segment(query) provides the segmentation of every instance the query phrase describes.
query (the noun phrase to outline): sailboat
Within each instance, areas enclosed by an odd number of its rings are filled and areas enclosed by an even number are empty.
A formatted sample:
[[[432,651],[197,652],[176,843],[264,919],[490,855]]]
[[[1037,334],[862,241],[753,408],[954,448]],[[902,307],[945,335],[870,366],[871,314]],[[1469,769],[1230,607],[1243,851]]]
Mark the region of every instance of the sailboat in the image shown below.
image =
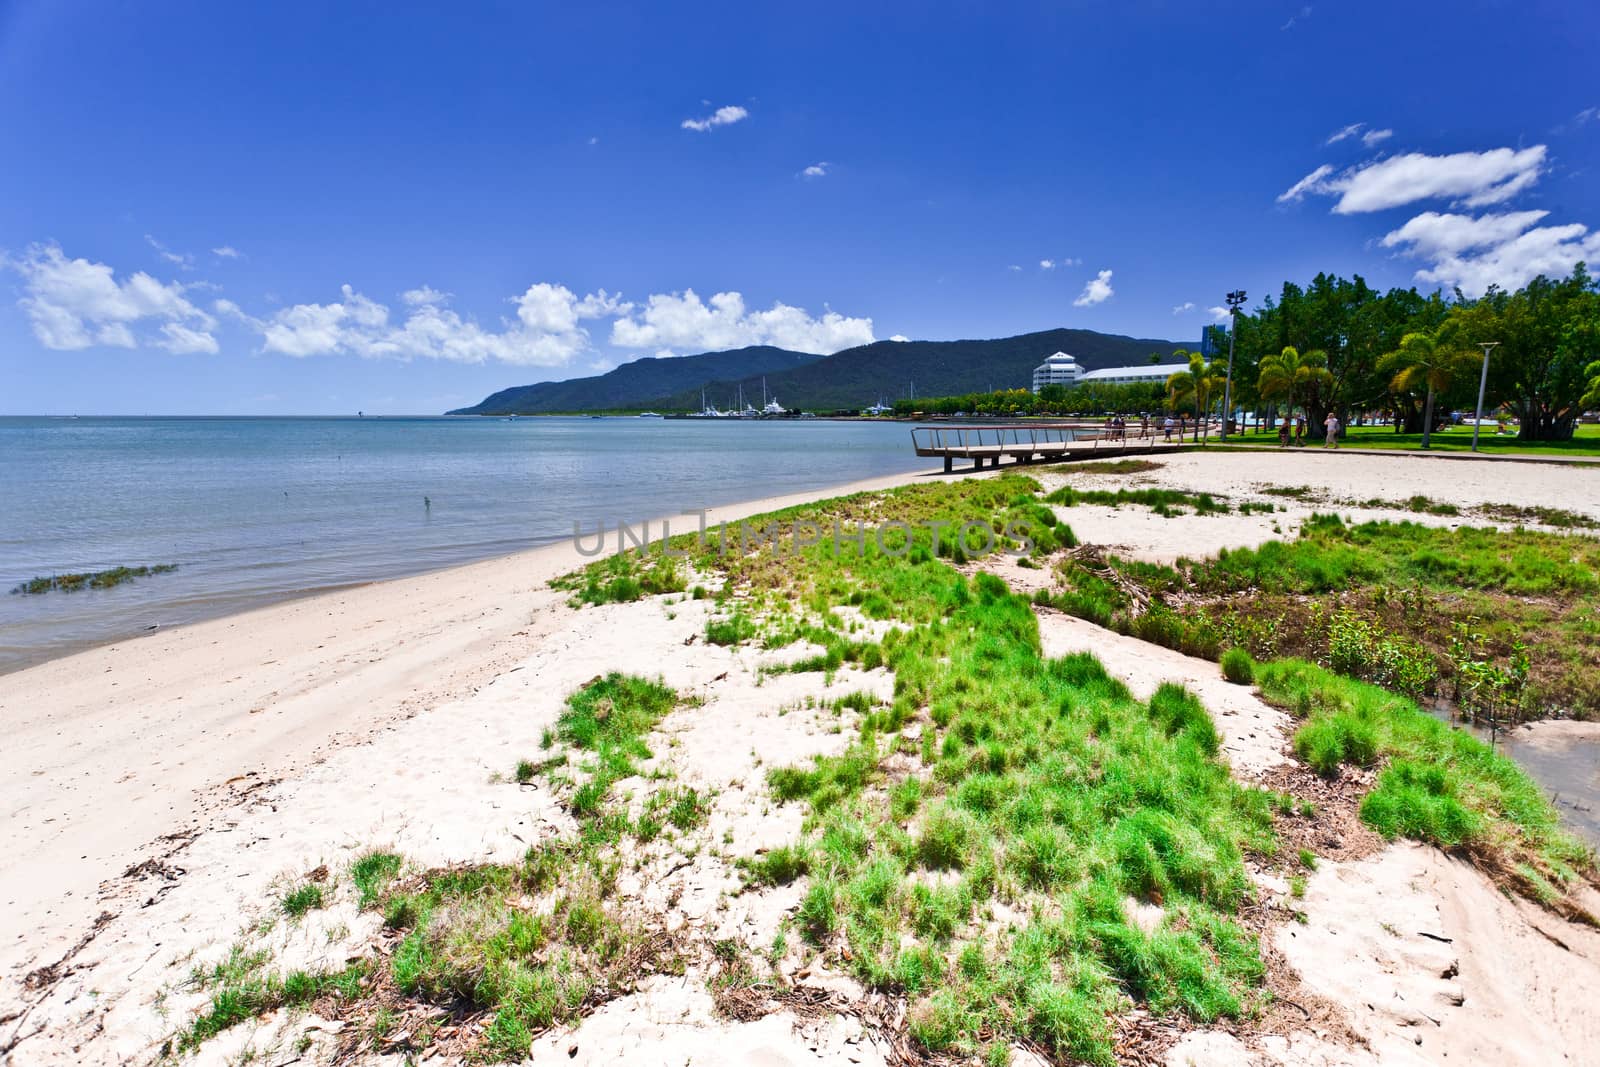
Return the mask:
[[[879,416],[893,413],[893,407],[885,404],[881,395],[879,401],[874,405],[864,409],[864,414],[875,416]]]
[[[759,412],[745,402],[741,383],[738,393],[738,409],[732,413],[734,417],[741,418],[755,418],[759,416]]]
[[[775,396],[767,403],[766,378],[763,376],[763,398],[764,402],[761,412],[764,417],[776,417],[786,415],[786,409],[780,404]]]
[[[707,402],[705,391],[706,390],[702,389],[702,409],[698,412],[692,413],[687,417],[694,418],[721,418],[726,417],[726,414]]]

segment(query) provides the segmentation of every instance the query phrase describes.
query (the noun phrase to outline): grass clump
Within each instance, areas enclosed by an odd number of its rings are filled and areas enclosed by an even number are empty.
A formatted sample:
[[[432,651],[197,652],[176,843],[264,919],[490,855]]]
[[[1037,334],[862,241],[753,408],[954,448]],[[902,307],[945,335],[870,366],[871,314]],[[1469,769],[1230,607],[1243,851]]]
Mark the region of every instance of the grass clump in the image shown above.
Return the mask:
[[[280,902],[282,910],[292,918],[301,918],[309,911],[324,907],[324,887],[316,882],[308,882],[295,888],[285,895]]]
[[[1223,675],[1228,681],[1242,685],[1248,685],[1254,682],[1255,661],[1245,649],[1235,647],[1227,650],[1221,657],[1220,664]]]
[[[398,874],[402,865],[402,858],[394,853],[374,851],[362,855],[351,866],[351,877],[359,893],[359,905],[364,909],[373,906],[382,895],[387,886]]]
[[[723,646],[733,646],[748,640],[756,635],[757,627],[743,612],[736,612],[727,618],[708,620],[705,631],[705,637],[708,643]]]
[[[637,773],[633,760],[651,758],[652,753],[643,739],[678,701],[675,692],[659,683],[613,672],[586,685],[571,695],[557,722],[556,735],[567,744],[593,753],[595,758],[585,769],[591,772],[589,780],[577,789],[570,804],[574,814],[582,818],[596,815],[613,782]]]
[[[1559,894],[1595,880],[1594,853],[1561,827],[1556,811],[1533,780],[1515,762],[1472,736],[1425,713],[1411,700],[1297,659],[1259,665],[1256,679],[1263,696],[1306,719],[1293,738],[1296,752],[1321,774],[1335,774],[1343,764],[1380,768],[1375,785],[1360,805],[1361,819],[1387,838],[1405,837],[1465,852],[1492,874],[1536,901],[1546,897],[1543,886],[1555,886]],[[1518,870],[1535,872],[1536,881]]]
[[[250,953],[235,945],[228,958],[208,972],[197,972],[192,979],[194,986],[211,992],[209,1001],[196,1018],[163,1046],[164,1054],[193,1052],[210,1039],[235,1026],[279,1009],[304,1007],[325,996],[337,996],[348,999],[359,995],[370,965],[360,961],[337,971],[316,971],[296,970],[280,973],[269,970],[267,952]]]
[[[1226,500],[1217,498],[1208,493],[1195,494],[1183,491],[1157,488],[1119,489],[1115,491],[1078,489],[1072,486],[1064,486],[1045,497],[1045,502],[1069,507],[1085,504],[1119,507],[1125,504],[1145,506],[1166,518],[1186,513],[1188,508],[1198,515],[1227,514],[1231,509]]]
[[[571,603],[575,606],[637,601],[647,596],[683,592],[688,585],[678,559],[660,554],[648,556],[638,550],[612,555],[575,574],[556,579],[551,582],[553,588],[568,590],[574,593]]]

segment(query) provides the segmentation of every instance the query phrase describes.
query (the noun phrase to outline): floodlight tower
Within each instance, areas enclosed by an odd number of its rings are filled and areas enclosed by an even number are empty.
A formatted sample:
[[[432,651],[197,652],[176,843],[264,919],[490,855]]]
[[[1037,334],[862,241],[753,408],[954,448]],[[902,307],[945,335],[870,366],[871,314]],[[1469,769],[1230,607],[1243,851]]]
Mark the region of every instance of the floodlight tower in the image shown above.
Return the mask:
[[[1231,318],[1228,366],[1225,387],[1224,406],[1220,440],[1226,443],[1229,418],[1231,414],[1231,387],[1238,313],[1240,308],[1246,301],[1246,293],[1242,289],[1228,292],[1225,297]]]

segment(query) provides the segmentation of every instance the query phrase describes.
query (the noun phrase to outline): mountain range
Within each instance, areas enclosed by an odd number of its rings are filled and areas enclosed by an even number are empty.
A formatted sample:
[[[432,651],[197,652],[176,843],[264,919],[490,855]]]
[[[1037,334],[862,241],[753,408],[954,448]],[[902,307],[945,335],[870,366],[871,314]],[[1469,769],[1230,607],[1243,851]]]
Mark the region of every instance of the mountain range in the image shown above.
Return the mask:
[[[630,362],[603,375],[503,389],[476,405],[451,411],[452,415],[546,414],[628,410],[699,411],[703,389],[707,403],[731,408],[742,390],[746,402],[760,405],[763,392],[787,408],[823,412],[853,410],[909,395],[944,396],[1030,386],[1033,368],[1055,351],[1067,351],[1086,369],[1148,364],[1153,354],[1165,362],[1185,345],[1166,340],[1140,339],[1079,329],[1056,329],[997,339],[944,341],[881,341],[822,356],[763,345],[681,357],[649,357]]]

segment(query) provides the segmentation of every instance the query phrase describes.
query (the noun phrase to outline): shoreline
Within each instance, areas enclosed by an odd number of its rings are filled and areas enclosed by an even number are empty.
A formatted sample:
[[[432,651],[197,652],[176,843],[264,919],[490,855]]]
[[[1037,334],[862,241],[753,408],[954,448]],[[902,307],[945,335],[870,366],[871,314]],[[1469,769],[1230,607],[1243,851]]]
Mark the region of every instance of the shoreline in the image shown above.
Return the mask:
[[[11,783],[0,845],[0,965],[10,974],[66,948],[97,914],[98,887],[120,876],[154,840],[188,828],[209,807],[318,762],[328,753],[370,737],[387,726],[475,691],[524,658],[542,635],[537,628],[568,595],[548,589],[549,580],[590,561],[565,538],[553,544],[396,578],[337,588],[78,650],[0,676],[0,718],[8,728],[8,743],[0,753],[0,775]],[[707,509],[707,523],[731,521],[815,500],[911,484],[936,472],[921,470]],[[694,518],[688,514],[648,519],[652,531],[664,521]]]

